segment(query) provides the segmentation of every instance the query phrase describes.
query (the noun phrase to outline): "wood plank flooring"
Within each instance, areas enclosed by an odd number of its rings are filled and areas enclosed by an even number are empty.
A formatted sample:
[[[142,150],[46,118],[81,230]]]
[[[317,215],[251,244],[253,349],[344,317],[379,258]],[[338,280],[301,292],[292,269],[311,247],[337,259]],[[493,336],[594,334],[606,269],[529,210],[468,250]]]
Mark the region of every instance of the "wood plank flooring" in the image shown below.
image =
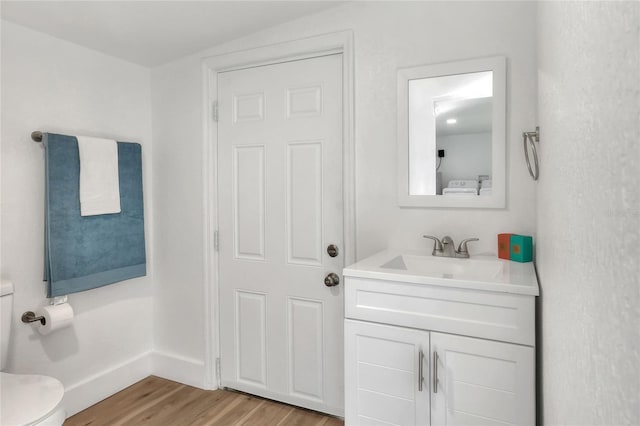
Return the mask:
[[[304,409],[238,392],[222,390],[207,391],[153,376],[151,376],[67,419],[64,426],[109,425],[177,425],[210,426],[232,425],[255,426],[340,426],[344,424],[341,419]]]

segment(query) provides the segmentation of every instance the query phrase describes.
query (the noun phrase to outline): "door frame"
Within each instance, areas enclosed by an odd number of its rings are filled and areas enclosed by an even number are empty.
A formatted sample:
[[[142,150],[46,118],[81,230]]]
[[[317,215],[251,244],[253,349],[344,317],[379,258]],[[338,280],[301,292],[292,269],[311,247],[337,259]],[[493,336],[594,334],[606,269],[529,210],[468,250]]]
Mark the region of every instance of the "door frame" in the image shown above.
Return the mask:
[[[348,30],[217,55],[203,58],[202,62],[203,106],[203,139],[202,144],[203,160],[203,219],[205,235],[203,240],[204,288],[205,374],[204,382],[206,389],[218,389],[220,385],[219,359],[220,355],[219,286],[219,260],[215,233],[218,229],[218,190],[217,168],[218,126],[214,118],[214,104],[218,98],[217,74],[221,72],[304,59],[339,53],[343,55],[342,73],[343,121],[343,221],[344,245],[343,249],[345,266],[354,262],[356,258],[355,233],[355,142],[354,65],[353,32]]]

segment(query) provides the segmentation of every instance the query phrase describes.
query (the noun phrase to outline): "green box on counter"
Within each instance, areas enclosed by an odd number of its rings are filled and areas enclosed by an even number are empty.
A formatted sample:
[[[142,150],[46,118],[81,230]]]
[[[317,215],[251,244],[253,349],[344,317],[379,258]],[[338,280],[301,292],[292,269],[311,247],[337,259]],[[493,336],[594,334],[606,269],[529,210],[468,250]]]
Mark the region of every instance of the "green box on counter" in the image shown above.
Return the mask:
[[[528,262],[532,261],[532,256],[533,252],[532,245],[532,237],[514,234],[510,236],[510,258],[512,261],[523,262]]]

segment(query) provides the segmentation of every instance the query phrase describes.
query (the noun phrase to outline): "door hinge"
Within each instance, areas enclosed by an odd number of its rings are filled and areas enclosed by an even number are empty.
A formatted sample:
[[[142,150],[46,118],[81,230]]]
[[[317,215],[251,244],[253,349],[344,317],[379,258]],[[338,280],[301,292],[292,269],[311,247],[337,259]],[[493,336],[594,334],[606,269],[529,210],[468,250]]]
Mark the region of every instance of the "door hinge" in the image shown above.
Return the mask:
[[[215,122],[218,122],[218,115],[219,113],[218,102],[217,100],[212,102],[212,117]]]
[[[220,358],[216,358],[215,364],[216,378],[218,388],[221,388],[221,381],[222,383],[221,376],[221,363]]]
[[[219,251],[219,231],[217,230],[215,231],[214,232],[213,238],[214,240],[214,249],[215,251]]]

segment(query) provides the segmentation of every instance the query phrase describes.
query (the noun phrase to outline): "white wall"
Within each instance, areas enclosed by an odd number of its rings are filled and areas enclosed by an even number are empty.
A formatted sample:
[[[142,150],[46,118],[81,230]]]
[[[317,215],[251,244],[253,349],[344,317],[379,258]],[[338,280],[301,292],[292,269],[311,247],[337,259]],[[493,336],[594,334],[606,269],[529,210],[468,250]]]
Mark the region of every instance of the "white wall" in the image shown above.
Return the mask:
[[[2,185],[2,257],[0,267],[1,278],[13,281],[15,288],[11,344],[7,372],[38,373],[59,378],[66,388],[65,404],[69,415],[147,375],[150,369],[148,353],[152,347],[152,294],[150,276],[68,296],[76,314],[73,326],[44,337],[35,332],[35,326],[20,323],[21,313],[47,304],[45,286],[42,281],[43,259],[44,152],[42,146],[31,141],[30,132],[36,130],[73,134],[88,134],[142,143],[146,213],[148,273],[152,272],[150,228],[151,117],[150,76],[149,70],[7,22],[2,21],[2,119],[1,143]]]
[[[491,165],[492,137],[491,133],[469,133],[467,134],[455,134],[438,137],[436,149],[445,149],[445,156],[439,169],[442,174],[442,181],[443,187],[446,187],[449,181],[455,179],[466,179],[477,180],[479,175],[482,174],[491,176]]]
[[[538,226],[537,263],[542,292],[542,381],[544,424],[551,425],[631,425],[640,422],[640,209],[640,17],[640,2],[539,2],[538,64],[541,169],[538,190]]]
[[[204,247],[202,149],[201,83],[202,79],[200,63],[196,60],[193,67],[184,67],[168,65],[162,68],[162,72],[154,72],[152,91],[154,147],[153,156],[153,172],[154,198],[153,202],[155,247],[154,294],[154,324],[155,350],[167,363],[158,366],[157,374],[196,386],[209,387],[204,369],[205,334],[204,320],[203,253]]]
[[[481,241],[472,246],[472,252],[496,252],[496,234],[502,232],[533,234],[535,230],[535,189],[526,169],[520,134],[535,127],[536,68],[535,63],[535,2],[355,2],[300,19],[152,70],[155,207],[155,226],[157,261],[156,323],[160,325],[155,335],[157,348],[195,360],[203,360],[203,307],[202,242],[204,226],[200,213],[202,208],[202,57],[347,29],[354,30],[355,50],[357,257],[363,258],[388,246],[431,249],[430,243],[420,237],[425,233],[443,236],[448,233],[456,240],[466,237],[480,237]],[[507,177],[508,201],[505,210],[402,209],[396,206],[396,70],[401,67],[504,54],[508,58]],[[164,167],[175,161],[178,167]]]

